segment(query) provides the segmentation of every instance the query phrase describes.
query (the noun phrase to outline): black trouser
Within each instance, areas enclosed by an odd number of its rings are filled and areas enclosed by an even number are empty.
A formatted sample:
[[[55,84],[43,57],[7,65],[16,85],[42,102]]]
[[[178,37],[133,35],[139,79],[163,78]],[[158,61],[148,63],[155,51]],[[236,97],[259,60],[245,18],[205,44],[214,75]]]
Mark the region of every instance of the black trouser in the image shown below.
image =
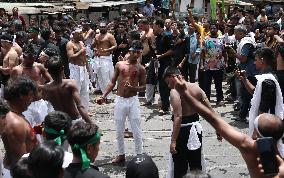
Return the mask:
[[[200,88],[204,91],[205,91],[204,84],[204,79],[205,71],[201,70],[199,70],[198,73],[198,83]]]
[[[276,71],[276,73],[277,79],[281,89],[282,95],[283,97],[284,95],[284,70],[280,70]]]
[[[186,62],[182,67],[180,70],[181,73],[185,80],[188,81],[189,69],[189,64]]]
[[[217,95],[216,94],[217,102],[223,100],[223,92],[222,88],[223,74],[223,70],[221,69],[219,70],[207,70],[205,71],[204,82],[204,90],[206,94],[208,99],[210,100],[211,91],[211,87],[212,79],[214,79],[215,87]]]
[[[197,64],[189,64],[189,68],[188,66],[189,70],[189,80],[191,83],[195,83],[196,73],[197,68]]]
[[[181,127],[179,133],[176,143],[176,149],[177,153],[172,155],[173,160],[174,164],[174,178],[181,178],[187,173],[188,167],[189,166],[191,170],[193,170],[197,169],[202,170],[201,159],[201,152],[202,146],[196,150],[189,150],[187,147],[188,140],[190,132],[191,126],[190,124],[189,126]],[[198,114],[196,114],[187,117],[189,118],[189,117],[193,119],[193,123],[195,118],[196,119],[198,120]],[[202,134],[198,134],[199,140],[202,144]]]
[[[168,65],[160,65],[160,67],[158,71],[158,75],[159,89],[160,96],[162,104],[161,110],[162,109],[164,111],[168,111],[170,106],[169,98],[170,94],[170,90],[163,77],[163,74]]]

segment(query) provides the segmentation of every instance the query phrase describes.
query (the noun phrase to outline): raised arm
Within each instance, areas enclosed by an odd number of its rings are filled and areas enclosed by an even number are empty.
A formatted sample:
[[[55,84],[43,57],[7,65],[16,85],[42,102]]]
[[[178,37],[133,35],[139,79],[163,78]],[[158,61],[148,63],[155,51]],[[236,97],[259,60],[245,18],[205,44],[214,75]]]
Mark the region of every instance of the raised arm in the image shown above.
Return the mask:
[[[187,88],[184,80],[180,76],[176,76],[175,79],[177,83],[176,88],[179,93],[180,93],[181,97],[183,97],[187,103],[191,105],[202,117],[214,127],[217,132],[218,133],[230,143],[236,147],[240,150],[242,150],[248,146],[251,140],[249,136],[242,133],[236,130],[220,117],[212,108],[205,105],[193,97],[187,92]]]
[[[73,46],[71,42],[68,42],[66,46],[66,47],[68,58],[72,59],[76,58],[84,52],[85,52],[85,48],[80,49],[78,52],[74,53],[74,51]]]

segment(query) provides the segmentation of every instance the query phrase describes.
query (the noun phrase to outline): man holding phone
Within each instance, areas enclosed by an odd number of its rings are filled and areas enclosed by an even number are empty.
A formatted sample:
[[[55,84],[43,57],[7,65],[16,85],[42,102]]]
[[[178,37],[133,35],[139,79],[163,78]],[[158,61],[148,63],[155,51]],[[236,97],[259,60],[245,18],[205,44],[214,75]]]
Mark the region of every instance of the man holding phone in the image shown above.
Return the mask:
[[[221,136],[234,146],[241,152],[242,156],[246,163],[251,177],[254,178],[268,178],[260,170],[258,167],[257,157],[259,157],[256,141],[249,136],[245,134],[238,131],[221,118],[213,109],[213,108],[203,103],[199,100],[192,96],[188,87],[185,80],[180,76],[173,76],[174,78],[175,88],[182,98],[189,104],[207,121],[212,125]],[[258,116],[257,128],[259,132],[258,137],[264,136],[265,137],[273,137],[273,146],[276,147],[276,142],[282,139],[284,128],[284,124],[280,118],[271,114],[265,113]],[[278,164],[274,162],[273,164]]]

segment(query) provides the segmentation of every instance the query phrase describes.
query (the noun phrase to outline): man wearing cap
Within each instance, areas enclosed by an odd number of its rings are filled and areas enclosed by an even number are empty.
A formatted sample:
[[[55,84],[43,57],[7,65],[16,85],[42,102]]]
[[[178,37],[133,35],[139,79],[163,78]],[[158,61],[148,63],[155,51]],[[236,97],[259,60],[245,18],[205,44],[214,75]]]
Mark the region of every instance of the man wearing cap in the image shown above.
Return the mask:
[[[9,34],[7,33],[1,36],[1,47],[2,45],[1,52],[2,56],[0,57],[3,57],[3,66],[0,67],[1,77],[1,82],[4,86],[8,80],[9,79],[12,68],[18,65],[19,63],[19,58],[17,53],[13,47],[13,37]]]
[[[82,101],[82,105],[86,108],[87,112],[89,109],[89,80],[88,67],[88,63],[86,55],[86,48],[83,42],[82,29],[78,28],[77,28],[72,32],[73,37],[67,44],[66,46],[68,58],[69,59],[70,79],[72,79],[76,80],[77,85],[80,95]]]
[[[112,90],[117,82],[117,96],[115,100],[114,117],[116,124],[116,131],[118,151],[118,156],[111,163],[117,164],[121,163],[125,161],[124,139],[124,135],[125,123],[126,117],[128,117],[131,127],[133,134],[135,146],[135,150],[137,155],[142,154],[142,132],[140,124],[140,104],[138,99],[137,92],[141,92],[145,91],[146,77],[146,72],[144,67],[137,61],[141,56],[143,46],[141,42],[137,40],[133,41],[129,50],[129,57],[124,61],[119,61],[116,65],[114,74],[111,80],[101,98],[96,99],[98,104],[102,104],[106,97]]]
[[[117,44],[115,39],[113,35],[107,32],[107,26],[106,22],[100,22],[99,26],[100,30],[100,33],[95,36],[95,54],[97,57],[97,63],[96,61],[97,69],[97,74],[99,86],[101,89],[103,93],[105,93],[107,88],[107,86],[110,81],[114,71],[112,57],[112,52],[117,48]],[[111,92],[109,95],[105,96],[107,99],[111,99]]]
[[[82,122],[78,122],[71,127],[67,136],[68,141],[71,146],[73,154],[73,159],[71,164],[65,169],[64,174],[64,178],[95,178],[93,177],[100,178],[107,178],[110,177],[100,172],[98,168],[92,164],[95,160],[98,154],[99,150],[100,140],[101,134],[98,130],[98,128],[95,124],[91,124]]]

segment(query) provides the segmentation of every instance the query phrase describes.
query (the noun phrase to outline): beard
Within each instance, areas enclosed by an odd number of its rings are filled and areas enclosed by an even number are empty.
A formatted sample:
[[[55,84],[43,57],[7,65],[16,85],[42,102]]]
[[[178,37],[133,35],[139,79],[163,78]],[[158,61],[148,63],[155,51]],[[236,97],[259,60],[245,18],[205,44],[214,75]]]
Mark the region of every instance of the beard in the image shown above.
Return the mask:
[[[103,29],[105,30],[100,30],[101,35],[102,34],[106,34],[107,32],[107,30]]]

